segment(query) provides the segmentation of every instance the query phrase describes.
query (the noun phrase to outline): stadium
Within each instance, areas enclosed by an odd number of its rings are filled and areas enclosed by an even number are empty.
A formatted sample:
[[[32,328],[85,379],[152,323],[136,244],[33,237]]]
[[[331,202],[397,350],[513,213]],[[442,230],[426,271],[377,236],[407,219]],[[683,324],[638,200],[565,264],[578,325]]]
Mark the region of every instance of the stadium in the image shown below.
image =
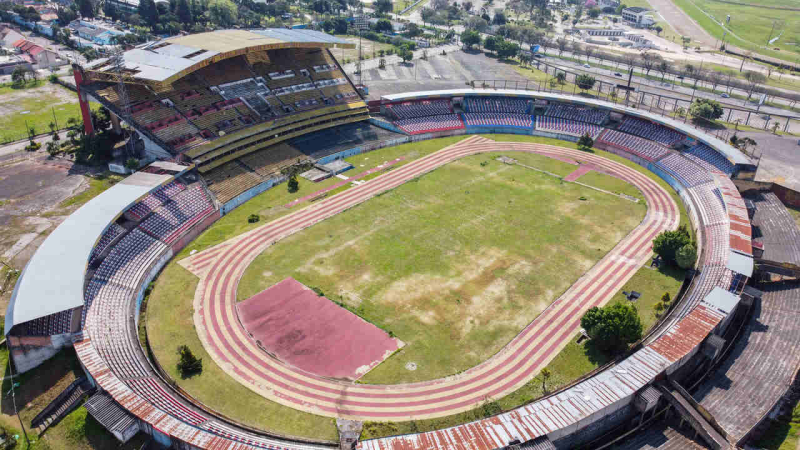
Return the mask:
[[[463,89],[392,94],[368,104],[330,51],[351,43],[313,30],[227,30],[176,37],[136,47],[116,59],[102,59],[74,70],[87,134],[92,134],[89,101],[109,108],[115,128],[130,126],[133,154],[148,164],[81,207],[52,232],[26,266],[14,289],[4,328],[16,370],[27,371],[72,345],[87,376],[88,411],[122,442],[142,431],[163,447],[186,449],[307,449],[311,448],[412,449],[728,448],[742,445],[787,392],[799,361],[791,350],[800,338],[790,325],[775,323],[760,340],[736,341],[753,310],[781,316],[798,293],[792,285],[761,292],[747,285],[759,264],[782,276],[797,276],[800,252],[783,220],[791,220],[775,194],[750,187],[756,168],[747,156],[717,138],[671,118],[590,98],[528,91]],[[349,222],[361,208],[392,200],[385,194],[424,183],[456,164],[487,166],[477,155],[502,156],[520,178],[533,172],[518,167],[528,156],[558,161],[582,172],[557,181],[568,185],[587,170],[606,174],[635,188],[646,206],[617,194],[604,207],[630,212],[629,226],[609,223],[617,237],[599,245],[595,256],[576,266],[561,292],[527,318],[501,347],[464,368],[435,372],[430,379],[381,384],[357,381],[413,345],[413,336],[389,333],[329,301],[310,285],[278,273],[278,262],[259,263],[262,253],[333,221]],[[490,417],[438,430],[360,440],[360,423],[436,419],[468,411],[512,393],[533,380],[580,331],[580,318],[589,307],[606,305],[652,257],[652,239],[661,232],[679,227],[682,211],[697,240],[699,259],[672,306],[626,355],[546,395]],[[140,312],[151,282],[167,277],[165,267],[173,261],[193,275],[191,331],[227,380],[246,387],[253,397],[337,422],[340,442],[258,429],[226,415],[180,386],[139,338]],[[262,223],[200,250],[188,251],[196,240],[258,197],[275,192],[294,174],[310,181],[343,179],[288,203]],[[737,355],[734,381],[721,393],[713,375],[733,352]],[[464,197],[448,197],[439,184],[400,200],[410,201],[439,195],[474,216]],[[284,333],[295,328],[307,334],[308,352],[285,352]],[[503,202],[535,202],[534,192],[506,186]],[[357,155],[376,155],[358,178],[343,175]],[[403,145],[419,148],[415,158],[384,153]],[[575,149],[574,143],[588,133],[597,153]],[[324,235],[315,251],[330,261]],[[688,424],[689,432],[665,418],[672,414]],[[536,232],[524,230],[514,238],[535,241]],[[445,142],[425,154],[421,145]],[[479,207],[493,213],[485,197]]]

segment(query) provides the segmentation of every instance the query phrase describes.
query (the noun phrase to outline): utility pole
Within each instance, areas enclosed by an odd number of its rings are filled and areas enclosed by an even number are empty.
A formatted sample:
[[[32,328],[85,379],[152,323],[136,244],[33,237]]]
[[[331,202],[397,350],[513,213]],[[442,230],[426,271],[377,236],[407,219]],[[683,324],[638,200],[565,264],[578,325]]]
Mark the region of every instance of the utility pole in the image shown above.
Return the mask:
[[[30,442],[27,433],[16,406],[15,395],[15,391],[17,386],[14,384],[13,375],[14,377],[13,370],[13,361],[9,361],[9,368],[11,385],[11,389],[12,401],[15,413],[17,416],[27,444],[27,447],[30,448]]]

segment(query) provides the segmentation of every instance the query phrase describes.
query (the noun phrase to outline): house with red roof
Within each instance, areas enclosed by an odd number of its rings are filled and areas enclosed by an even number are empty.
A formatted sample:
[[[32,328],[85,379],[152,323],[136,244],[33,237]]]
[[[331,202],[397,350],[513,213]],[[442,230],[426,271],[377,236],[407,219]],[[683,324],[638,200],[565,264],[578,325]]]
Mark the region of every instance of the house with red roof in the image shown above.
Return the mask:
[[[17,49],[21,56],[27,60],[29,60],[35,69],[44,69],[52,67],[56,67],[64,65],[68,63],[67,59],[62,58],[54,51],[46,49],[40,45],[25,39],[20,39],[13,43],[13,47]]]

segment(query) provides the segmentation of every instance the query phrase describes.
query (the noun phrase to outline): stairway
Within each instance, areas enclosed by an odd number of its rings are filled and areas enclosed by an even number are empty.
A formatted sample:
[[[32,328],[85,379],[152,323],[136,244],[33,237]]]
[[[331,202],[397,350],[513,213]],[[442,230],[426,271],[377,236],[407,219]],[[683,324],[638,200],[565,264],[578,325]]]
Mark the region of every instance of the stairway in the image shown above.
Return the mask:
[[[85,377],[81,377],[72,383],[37,415],[31,422],[31,426],[41,434],[50,426],[55,424],[72,411],[79,406],[81,399],[86,395],[93,393],[96,388],[91,386]]]

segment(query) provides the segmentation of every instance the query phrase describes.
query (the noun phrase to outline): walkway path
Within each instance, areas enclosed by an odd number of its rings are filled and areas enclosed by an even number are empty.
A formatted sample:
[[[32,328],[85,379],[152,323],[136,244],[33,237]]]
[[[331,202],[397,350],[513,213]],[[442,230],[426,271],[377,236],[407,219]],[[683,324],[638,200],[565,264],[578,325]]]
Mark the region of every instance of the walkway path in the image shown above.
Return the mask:
[[[479,136],[473,136],[374,179],[182,260],[180,264],[200,277],[194,300],[194,322],[201,341],[216,363],[235,379],[266,398],[294,408],[322,415],[360,420],[395,421],[441,417],[472,409],[491,398],[499,398],[521,387],[549,363],[577,332],[581,315],[591,307],[607,303],[651,255],[651,241],[659,232],[677,227],[679,216],[678,207],[667,192],[649,177],[627,166],[589,153],[542,144],[496,142]],[[608,171],[638,187],[647,200],[648,213],[637,227],[505,347],[487,361],[462,373],[433,381],[394,385],[367,385],[327,379],[296,369],[266,355],[247,334],[237,319],[235,310],[237,285],[248,265],[269,246],[279,240],[452,161],[474,153],[519,151],[579,159]]]

